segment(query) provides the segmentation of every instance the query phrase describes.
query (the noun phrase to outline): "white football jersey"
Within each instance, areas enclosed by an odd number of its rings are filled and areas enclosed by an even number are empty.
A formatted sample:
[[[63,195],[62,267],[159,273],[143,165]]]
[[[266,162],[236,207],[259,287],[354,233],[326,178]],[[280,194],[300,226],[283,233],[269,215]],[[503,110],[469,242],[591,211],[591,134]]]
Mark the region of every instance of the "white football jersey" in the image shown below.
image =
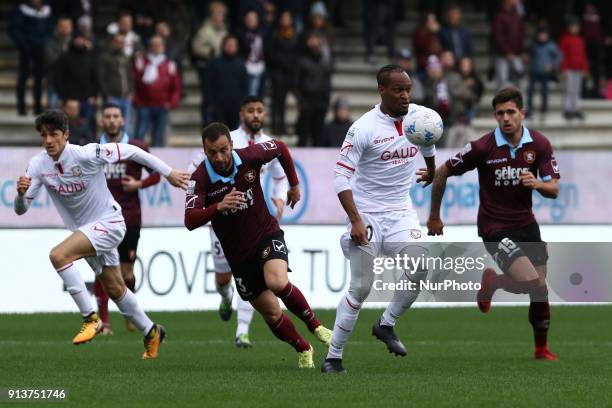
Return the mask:
[[[272,188],[271,197],[286,200],[288,185],[287,179],[283,168],[277,158],[262,166],[261,175],[262,188],[264,179],[263,175],[267,172],[271,172],[272,182]],[[245,148],[255,143],[260,143],[273,139],[259,130],[252,140],[249,134],[241,127],[229,133],[235,149]],[[203,162],[206,157],[204,151],[199,151],[194,156],[187,170],[191,173]]]
[[[120,206],[114,199],[108,188],[104,171],[104,164],[117,162],[121,160],[132,159],[157,171],[166,177],[172,170],[164,162],[132,145],[112,143],[102,145],[93,143],[83,146],[74,145],[67,143],[58,160],[54,161],[44,150],[32,158],[25,175],[32,178],[31,184],[24,197],[29,204],[34,199],[41,187],[45,187],[67,228],[73,231],[83,225],[115,214],[118,220],[123,220]]]
[[[402,118],[394,118],[382,113],[379,104],[359,118],[350,128],[342,145],[335,168],[335,173],[351,178],[351,186],[354,200],[358,210],[365,213],[412,209],[410,191],[416,169],[417,155],[419,150],[424,157],[430,157],[435,155],[435,146],[427,147],[419,147],[412,144],[403,136]],[[415,104],[410,104],[408,114],[422,107]]]

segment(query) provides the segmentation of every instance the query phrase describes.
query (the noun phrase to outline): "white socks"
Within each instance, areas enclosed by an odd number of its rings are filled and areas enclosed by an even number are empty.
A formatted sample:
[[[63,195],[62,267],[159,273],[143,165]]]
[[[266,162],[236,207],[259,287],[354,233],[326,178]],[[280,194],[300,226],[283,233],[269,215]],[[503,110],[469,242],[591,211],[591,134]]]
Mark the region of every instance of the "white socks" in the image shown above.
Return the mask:
[[[248,334],[249,326],[251,322],[254,310],[252,306],[249,302],[243,300],[242,298],[238,297],[237,302],[237,319],[238,323],[236,331],[236,338],[242,334]]]
[[[133,292],[126,288],[125,293],[118,299],[115,302],[119,309],[122,315],[129,319],[145,336],[149,333],[154,324],[144,312],[139,305]]]
[[[336,313],[336,319],[334,325],[331,344],[328,350],[327,358],[341,359],[344,345],[346,344],[353,330],[357,320],[361,306],[361,304],[352,298],[348,292],[339,302]]]
[[[85,317],[95,311],[92,304],[91,297],[85,285],[85,282],[76,266],[73,262],[56,270],[63,281],[68,291],[77,305],[82,316]]]
[[[233,292],[234,290],[230,280],[228,284],[224,285],[220,285],[216,283],[215,282],[217,292],[219,293],[224,301],[228,303],[232,300],[233,296]]]
[[[397,290],[395,291],[391,301],[388,305],[381,318],[381,325],[390,326],[394,326],[398,318],[407,310],[408,310],[420,294],[420,288],[413,291],[407,290]],[[402,278],[405,278],[405,272],[404,274]]]

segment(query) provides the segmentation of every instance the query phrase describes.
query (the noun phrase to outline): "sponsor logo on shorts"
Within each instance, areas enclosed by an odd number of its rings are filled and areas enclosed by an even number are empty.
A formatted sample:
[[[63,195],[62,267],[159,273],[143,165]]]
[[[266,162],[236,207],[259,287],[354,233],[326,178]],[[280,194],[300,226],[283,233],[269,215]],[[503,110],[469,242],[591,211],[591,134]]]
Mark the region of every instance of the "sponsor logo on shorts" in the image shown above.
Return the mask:
[[[272,240],[272,243],[275,251],[280,253],[287,254],[287,250],[285,245],[284,242],[277,240]]]
[[[98,235],[104,234],[106,233],[107,235],[108,231],[108,230],[103,227],[100,223],[97,223],[92,226],[92,230],[99,233]]]
[[[261,258],[264,259],[268,257],[270,253],[271,249],[270,245],[263,250],[261,254]]]
[[[80,166],[75,166],[71,168],[72,175],[78,177],[82,175],[82,170]]]
[[[255,181],[256,177],[256,170],[253,169],[244,174],[244,178],[245,178],[247,182],[252,183]]]
[[[264,150],[276,150],[277,148],[276,142],[273,140],[270,140],[260,143]]]
[[[420,239],[421,237],[421,231],[417,229],[411,229],[410,232],[411,237],[414,239]]]
[[[524,161],[525,159],[526,163],[531,164],[534,162],[536,157],[536,153],[534,151],[528,150],[523,153]]]

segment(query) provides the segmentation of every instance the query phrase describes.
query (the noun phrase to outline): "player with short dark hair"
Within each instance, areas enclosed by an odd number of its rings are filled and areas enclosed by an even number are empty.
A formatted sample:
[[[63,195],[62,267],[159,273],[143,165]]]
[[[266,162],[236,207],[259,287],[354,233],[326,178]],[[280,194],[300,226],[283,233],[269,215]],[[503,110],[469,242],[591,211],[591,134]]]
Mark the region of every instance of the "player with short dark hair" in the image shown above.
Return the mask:
[[[251,95],[244,98],[241,103],[240,114],[241,125],[230,133],[231,138],[234,149],[245,148],[255,143],[262,143],[272,139],[264,133],[263,128],[266,116],[266,109],[262,97]],[[210,231],[211,243],[211,250],[215,274],[215,284],[217,291],[221,296],[221,301],[219,307],[219,315],[223,321],[229,321],[232,314],[232,303],[234,292],[231,280],[232,273],[219,241],[211,227]],[[270,174],[271,182],[270,200],[275,210],[273,214],[279,223],[283,215],[285,198],[287,194],[287,179],[279,161],[275,159],[261,167],[260,178],[263,183],[266,174]],[[249,328],[254,310],[250,303],[238,297],[237,304],[237,326],[235,336],[235,345],[239,348],[248,348],[252,347],[249,335]],[[191,173],[206,159],[205,151],[198,151],[187,170]]]
[[[49,110],[36,118],[36,128],[40,133],[41,141],[45,150],[33,157],[24,176],[19,177],[17,184],[17,195],[14,201],[14,210],[19,216],[26,212],[42,187],[46,189],[66,226],[72,233],[49,253],[50,260],[77,306],[83,318],[81,329],[73,339],[73,344],[78,345],[92,340],[102,327],[102,322],[95,312],[83,278],[74,262],[84,258],[100,278],[106,291],[116,304],[121,313],[128,318],[144,335],[145,350],[142,359],[157,359],[159,347],[165,336],[165,328],[152,322],[139,305],[133,293],[127,289],[120,273],[117,247],[124,238],[126,227],[120,206],[113,198],[107,186],[103,169],[106,164],[128,159],[134,160],[164,175],[171,184],[178,187],[186,187],[189,174],[173,169],[156,157],[133,145],[118,143],[78,145],[69,144],[68,120],[66,114],[58,110]]]
[[[477,140],[466,144],[463,150],[436,170],[432,190],[431,209],[427,225],[430,235],[443,235],[443,223],[440,217],[440,206],[448,177],[460,175],[472,169],[478,169],[480,203],[477,222],[479,235],[483,240],[486,248],[504,273],[498,276],[493,269],[486,269],[483,274],[481,286],[477,296],[478,307],[484,314],[489,311],[494,292],[500,288],[512,293],[524,293],[530,296],[529,318],[534,334],[536,359],[557,360],[557,356],[548,350],[547,337],[550,321],[550,310],[546,281],[548,256],[545,242],[541,239],[539,227],[532,211],[532,191],[538,191],[543,197],[555,199],[558,195],[560,174],[550,143],[544,135],[523,125],[524,114],[522,92],[511,86],[499,91],[493,99],[494,115],[499,125],[496,129]]]
[[[203,130],[202,139],[206,159],[195,169],[187,188],[185,211],[185,225],[191,231],[211,221],[213,229],[220,242],[232,272],[240,296],[251,303],[261,314],[273,333],[281,340],[292,345],[299,354],[298,368],[314,368],[312,346],[298,333],[290,319],[282,313],[277,297],[281,299],[287,308],[304,321],[310,331],[322,342],[328,345],[331,339],[331,331],[324,327],[316,317],[300,290],[288,281],[288,252],[283,233],[277,221],[268,211],[260,183],[260,170],[263,165],[275,159],[279,160],[291,186],[287,193],[287,204],[293,207],[300,199],[299,183],[291,155],[283,141],[269,140],[234,151],[229,129],[222,123],[212,123]]]
[[[116,201],[120,204],[127,228],[125,236],[118,249],[122,277],[128,289],[135,293],[135,279],[133,269],[136,258],[142,220],[139,194],[139,190],[155,185],[160,182],[160,175],[148,168],[133,160],[123,160],[115,163],[107,163],[104,167],[108,188]],[[109,103],[102,108],[102,125],[103,133],[100,138],[100,144],[113,143],[124,143],[136,146],[148,152],[148,147],[144,142],[131,138],[124,130],[124,119],[119,105]],[[107,335],[113,335],[109,319],[108,304],[109,298],[100,279],[96,278],[94,285],[94,293],[96,297],[100,317],[104,325],[100,334]],[[126,324],[129,331],[134,331],[136,327],[126,318]],[[147,171],[148,177],[142,179],[142,169]]]
[[[435,146],[419,147],[411,144],[404,134],[403,122],[424,107],[411,103],[412,82],[405,70],[398,65],[384,65],[376,75],[380,102],[354,122],[348,131],[339,153],[334,171],[334,187],[349,222],[340,242],[342,250],[350,265],[350,279],[349,288],[338,303],[331,344],[321,369],[326,374],[344,373],[344,349],[355,326],[363,304],[370,295],[374,282],[373,262],[375,258],[382,256],[394,257],[399,256],[419,257],[425,255],[426,250],[420,243],[422,235],[417,214],[413,207],[410,193],[414,180],[424,187],[430,184],[435,172]],[[428,271],[423,268],[411,271],[404,269],[398,281],[410,281],[416,284],[417,290],[395,289],[388,305],[380,317],[372,326],[372,335],[385,344],[388,351],[398,356],[406,356],[408,351],[395,332],[395,326],[400,317],[409,309],[420,293],[419,284],[427,275]],[[417,169],[417,159],[419,154],[423,157],[427,168]]]

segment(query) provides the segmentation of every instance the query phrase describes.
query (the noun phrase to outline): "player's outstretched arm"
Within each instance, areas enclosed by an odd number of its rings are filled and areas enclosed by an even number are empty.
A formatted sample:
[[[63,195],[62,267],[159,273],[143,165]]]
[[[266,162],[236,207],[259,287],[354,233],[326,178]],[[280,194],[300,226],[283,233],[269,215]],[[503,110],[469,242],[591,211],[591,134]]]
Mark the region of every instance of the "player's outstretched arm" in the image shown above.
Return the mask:
[[[440,209],[443,196],[445,191],[446,183],[449,174],[447,166],[444,164],[437,169],[433,180],[430,213],[427,223],[428,231],[428,235],[442,235],[444,225],[440,217]]]
[[[186,189],[190,175],[186,172],[173,169],[162,160],[138,147],[130,144],[116,143],[118,144],[106,144],[101,147],[106,152],[111,152],[107,159],[104,152],[101,156],[110,162],[114,162],[122,160],[133,160],[144,166],[152,169],[165,177],[171,185],[184,189]]]

